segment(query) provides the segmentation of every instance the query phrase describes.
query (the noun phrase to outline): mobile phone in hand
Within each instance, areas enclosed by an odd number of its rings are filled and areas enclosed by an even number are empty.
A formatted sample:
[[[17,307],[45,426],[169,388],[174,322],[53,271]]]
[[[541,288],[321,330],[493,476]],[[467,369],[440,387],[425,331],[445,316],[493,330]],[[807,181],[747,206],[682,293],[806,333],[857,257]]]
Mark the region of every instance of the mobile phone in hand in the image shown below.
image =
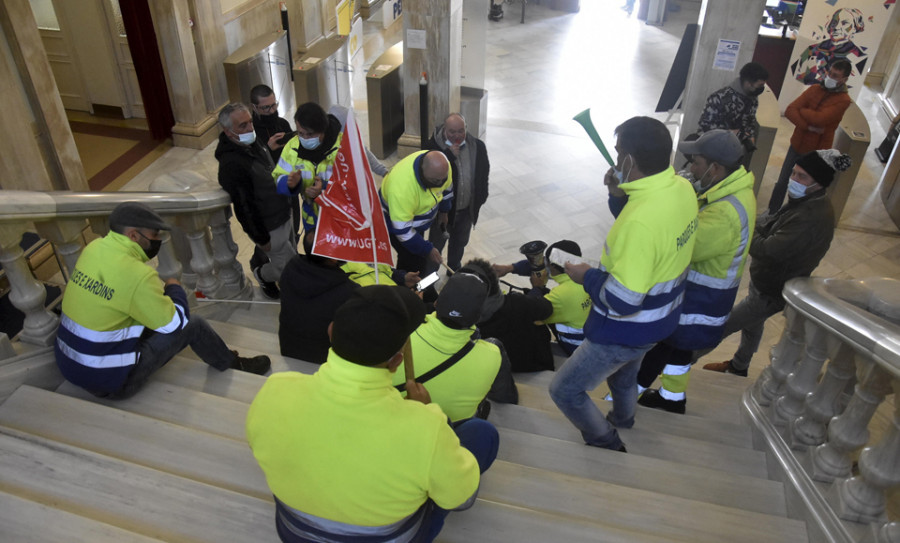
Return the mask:
[[[423,291],[430,286],[437,282],[439,278],[437,272],[433,272],[418,282],[416,286],[416,291],[419,292]]]

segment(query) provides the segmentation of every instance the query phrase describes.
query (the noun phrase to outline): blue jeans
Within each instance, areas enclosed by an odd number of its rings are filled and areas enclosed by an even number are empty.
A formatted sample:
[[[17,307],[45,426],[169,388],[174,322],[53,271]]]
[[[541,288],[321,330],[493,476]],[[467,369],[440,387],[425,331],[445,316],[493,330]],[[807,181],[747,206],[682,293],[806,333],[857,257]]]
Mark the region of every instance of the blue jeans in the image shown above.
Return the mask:
[[[628,428],[633,425],[638,394],[636,384],[637,376],[643,356],[654,344],[634,347],[610,344],[598,344],[585,339],[558,371],[550,386],[550,395],[557,406],[580,431],[586,444],[615,450],[624,446],[614,426]],[[588,395],[588,391],[594,390],[604,379],[608,383],[613,399],[613,407],[608,421]]]
[[[497,455],[499,444],[499,435],[495,427],[489,422],[481,419],[473,418],[454,428],[461,446],[467,449],[475,456],[482,474],[491,466]],[[436,538],[443,526],[446,517],[450,511],[441,508],[429,501],[432,507],[427,511],[421,527],[414,541],[418,543],[430,543]]]

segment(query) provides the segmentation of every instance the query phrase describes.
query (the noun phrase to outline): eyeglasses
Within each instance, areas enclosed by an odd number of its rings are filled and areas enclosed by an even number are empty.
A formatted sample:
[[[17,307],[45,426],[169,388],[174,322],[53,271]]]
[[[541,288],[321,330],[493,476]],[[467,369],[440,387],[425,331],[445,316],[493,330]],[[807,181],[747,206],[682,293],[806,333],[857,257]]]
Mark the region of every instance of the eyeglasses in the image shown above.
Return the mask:
[[[276,111],[278,107],[279,103],[277,101],[272,104],[268,105],[257,105],[255,106],[258,111],[263,112],[267,112],[265,113]]]
[[[430,187],[435,188],[443,186],[449,177],[445,177],[442,179],[437,180],[428,178],[426,177],[424,180],[426,185]]]

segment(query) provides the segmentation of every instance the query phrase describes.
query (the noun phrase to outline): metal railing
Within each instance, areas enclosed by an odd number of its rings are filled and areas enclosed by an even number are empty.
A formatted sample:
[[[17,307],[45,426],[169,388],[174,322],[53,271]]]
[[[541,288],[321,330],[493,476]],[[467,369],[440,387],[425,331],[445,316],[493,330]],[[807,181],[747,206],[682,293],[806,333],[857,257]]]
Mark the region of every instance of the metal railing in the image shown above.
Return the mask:
[[[883,435],[873,439],[868,426],[886,397],[900,389],[900,281],[889,279],[848,280],[804,278],[788,281],[783,294],[786,301],[784,332],[770,354],[771,363],[743,397],[744,407],[764,444],[777,462],[776,475],[785,482],[791,515],[807,519],[810,541],[887,543],[900,541],[900,524],[889,522],[885,512],[889,493],[900,484],[900,410],[888,403],[882,408],[892,419]]]

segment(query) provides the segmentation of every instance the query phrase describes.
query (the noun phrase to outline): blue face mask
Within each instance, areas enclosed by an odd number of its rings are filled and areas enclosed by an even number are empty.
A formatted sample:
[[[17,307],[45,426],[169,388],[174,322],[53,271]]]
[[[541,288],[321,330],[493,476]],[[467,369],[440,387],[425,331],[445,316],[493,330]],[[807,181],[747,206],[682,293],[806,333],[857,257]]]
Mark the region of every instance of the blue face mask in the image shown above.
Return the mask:
[[[304,138],[300,137],[299,140],[301,145],[304,149],[311,150],[316,149],[320,144],[320,140],[318,137],[308,138]]]
[[[796,199],[803,198],[806,194],[808,187],[790,178],[788,186],[788,193],[789,197]]]
[[[245,145],[250,145],[255,142],[256,138],[255,130],[250,132],[241,134],[238,134],[238,138],[240,142]]]

